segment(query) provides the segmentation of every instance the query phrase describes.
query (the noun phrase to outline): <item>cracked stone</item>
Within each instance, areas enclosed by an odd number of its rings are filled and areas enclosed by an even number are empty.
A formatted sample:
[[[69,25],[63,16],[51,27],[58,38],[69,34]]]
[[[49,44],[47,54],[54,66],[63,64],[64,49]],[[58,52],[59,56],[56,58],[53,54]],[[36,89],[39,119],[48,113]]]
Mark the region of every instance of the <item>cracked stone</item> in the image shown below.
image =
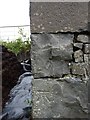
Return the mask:
[[[60,77],[64,74],[66,74],[70,73],[69,66],[68,67],[69,61],[73,60],[72,59],[73,49],[73,44],[72,46],[74,35],[69,34],[65,35],[61,34],[32,34],[31,55],[32,67],[32,71],[34,75],[35,78],[44,77],[51,77],[55,76],[56,77]],[[65,62],[66,61],[68,62]]]
[[[68,118],[68,115],[71,118],[84,118],[88,117],[87,110],[88,109],[87,105],[88,101],[87,92],[87,87],[85,83],[82,83],[82,80],[78,81],[77,82],[77,78],[76,78],[70,77],[72,78],[68,78],[69,82],[65,81],[67,80],[59,81],[59,78],[55,79],[50,78],[40,79],[34,79],[33,82],[34,87],[33,88],[33,108],[32,110],[33,118],[60,118],[65,117],[63,118]],[[75,82],[72,82],[73,79],[76,79]],[[48,89],[48,93],[47,91]],[[46,91],[43,91],[44,90]]]
[[[60,60],[72,60],[73,48],[71,44],[67,44],[67,46],[64,46],[64,45],[60,44],[61,45],[61,47],[58,47],[56,48],[54,47],[52,48],[52,57],[56,59],[60,59]],[[68,47],[67,47],[68,46]]]

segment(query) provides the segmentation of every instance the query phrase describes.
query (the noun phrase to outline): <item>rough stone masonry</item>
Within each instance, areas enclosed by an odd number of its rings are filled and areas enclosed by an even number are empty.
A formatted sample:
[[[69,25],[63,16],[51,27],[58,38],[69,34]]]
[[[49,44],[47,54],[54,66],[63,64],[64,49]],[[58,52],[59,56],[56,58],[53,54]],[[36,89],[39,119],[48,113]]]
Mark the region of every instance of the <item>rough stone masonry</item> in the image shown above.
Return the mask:
[[[83,118],[88,118],[89,112],[89,94],[88,90],[89,86],[90,72],[90,38],[88,18],[89,8],[90,7],[88,2],[32,2],[30,7],[31,29],[31,41],[32,39],[31,50],[32,72],[34,76],[34,78],[32,82],[32,96],[33,96],[32,100],[33,104],[32,115],[33,118]]]

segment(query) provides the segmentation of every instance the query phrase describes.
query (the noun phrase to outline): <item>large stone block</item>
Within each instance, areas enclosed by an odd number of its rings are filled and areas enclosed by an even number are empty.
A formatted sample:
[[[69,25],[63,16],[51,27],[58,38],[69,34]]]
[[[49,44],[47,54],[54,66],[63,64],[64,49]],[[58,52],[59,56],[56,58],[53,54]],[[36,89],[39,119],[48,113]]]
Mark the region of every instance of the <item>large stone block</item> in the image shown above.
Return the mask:
[[[34,79],[33,82],[33,107],[32,112],[33,118],[67,118],[87,118],[88,116],[88,106],[87,108],[88,100],[88,88],[86,84],[82,82],[83,81],[79,79],[74,77],[66,77],[62,79],[58,78],[58,79],[47,78],[43,79]]]
[[[30,14],[31,22],[31,33],[35,33],[46,32],[46,33],[50,32],[54,33],[59,32],[69,32],[67,31],[73,32],[80,31],[78,32],[83,31],[89,30],[88,29],[88,3],[87,1],[81,2],[77,1],[79,2],[75,2],[69,1],[71,2],[31,2]]]
[[[72,46],[73,41],[73,37],[75,36],[68,34],[69,35],[64,34],[66,35],[60,34],[32,34],[32,45],[31,54],[32,66],[32,70],[35,78],[36,76],[36,78],[43,77],[60,77],[64,74],[68,74],[70,73],[69,66],[68,67],[69,61],[73,60],[72,59],[73,49],[73,44]]]

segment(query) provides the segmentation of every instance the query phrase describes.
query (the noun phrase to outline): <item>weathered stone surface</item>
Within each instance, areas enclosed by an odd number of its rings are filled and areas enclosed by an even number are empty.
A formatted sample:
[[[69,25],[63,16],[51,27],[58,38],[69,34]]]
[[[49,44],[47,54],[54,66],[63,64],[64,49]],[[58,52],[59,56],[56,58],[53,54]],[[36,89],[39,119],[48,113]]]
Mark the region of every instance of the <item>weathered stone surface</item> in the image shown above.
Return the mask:
[[[79,76],[78,75],[84,76],[83,75],[85,76],[86,74],[89,75],[89,64],[87,63],[72,63],[72,74]]]
[[[35,78],[42,77],[51,76],[52,74],[52,65],[49,59],[50,55],[50,54],[49,50],[44,50],[40,49],[42,50],[38,52],[33,53],[35,52],[32,52],[32,63],[31,61],[32,65],[32,71],[34,75]]]
[[[32,65],[32,70],[34,74],[34,77],[45,77],[49,76],[47,77],[55,76],[59,77],[63,75],[63,74],[67,74],[70,73],[69,66],[68,67],[69,61],[73,60],[72,59],[73,49],[72,43],[73,41],[73,37],[75,36],[68,34],[69,35],[64,34],[66,35],[60,34],[32,34],[32,47],[31,51]],[[65,62],[66,61],[68,62]]]
[[[31,21],[31,36],[32,40],[31,49],[32,72],[35,78],[32,83],[33,86],[32,91],[32,97],[33,95],[32,102],[33,100],[32,117],[35,118],[76,118],[88,118],[88,110],[90,111],[88,108],[88,98],[89,94],[88,93],[89,89],[88,82],[90,79],[90,52],[88,49],[88,44],[90,44],[90,38],[87,34],[90,29],[90,25],[88,23],[89,15],[88,17],[89,7],[88,2],[78,2],[74,2],[70,1],[72,2],[31,2],[30,15]]]
[[[89,42],[89,37],[86,35],[78,35],[77,40],[78,41],[84,43],[89,43],[90,41]]]
[[[63,44],[60,44],[60,47],[55,47],[57,48],[53,47],[52,46],[52,51],[51,49],[52,53],[52,57],[55,59],[66,60],[72,60],[73,48],[71,44],[70,42],[70,44],[68,43],[65,47],[65,44],[61,45]]]
[[[64,80],[58,79],[60,78],[56,79],[47,78],[43,79],[34,79],[33,82],[33,114],[32,112],[33,118],[86,118],[88,117],[87,110],[88,112],[87,102],[88,104],[87,89],[87,85],[84,83],[79,79],[72,77],[66,77],[62,79]]]
[[[65,52],[67,52],[66,55],[67,53],[69,57],[69,55],[71,56],[73,52],[73,48],[72,43],[73,43],[74,35],[72,34],[63,34],[60,33],[56,34],[51,34],[52,38],[51,40],[50,38],[51,46],[52,44],[52,49],[55,48],[59,48],[61,52],[62,50],[62,52],[65,51],[64,53],[65,55]],[[65,57],[64,59],[66,60]],[[50,35],[49,33],[48,35]],[[70,52],[71,53],[69,53],[69,52]]]
[[[74,56],[75,62],[83,62],[83,54],[82,50],[78,50],[74,52]]]
[[[90,63],[90,54],[84,54],[84,61],[88,63]]]
[[[74,43],[74,47],[76,47],[80,49],[82,49],[83,45],[83,43]]]
[[[31,20],[31,33],[35,33],[46,32],[46,33],[51,32],[55,33],[58,32],[65,32],[69,31],[71,32],[80,31],[84,31],[88,29],[88,2],[31,2],[30,16]]]
[[[63,75],[63,74],[67,74],[70,73],[69,66],[68,67],[68,62],[62,61],[58,60],[60,61],[56,60],[49,60],[49,58],[48,58],[50,53],[47,52],[49,51],[43,51],[39,53],[37,52],[36,54],[38,55],[34,56],[36,58],[32,60],[32,63],[35,65],[32,67],[34,75],[35,78],[42,77],[59,77]]]
[[[84,51],[85,53],[89,53],[90,55],[90,44],[85,44],[84,47]]]
[[[89,78],[88,85],[88,104],[89,106],[88,105],[89,109],[89,117],[90,115],[90,80]]]
[[[51,76],[54,77],[62,77],[62,75],[70,74],[69,64],[68,66],[69,63],[64,61],[63,61],[53,60],[52,63],[52,72]]]
[[[51,53],[53,58],[56,59],[64,60],[69,61],[67,60],[72,60],[73,48],[73,44],[72,46],[74,36],[69,34],[65,35],[61,34],[57,34],[57,35],[52,34],[53,38],[51,41],[52,48]]]

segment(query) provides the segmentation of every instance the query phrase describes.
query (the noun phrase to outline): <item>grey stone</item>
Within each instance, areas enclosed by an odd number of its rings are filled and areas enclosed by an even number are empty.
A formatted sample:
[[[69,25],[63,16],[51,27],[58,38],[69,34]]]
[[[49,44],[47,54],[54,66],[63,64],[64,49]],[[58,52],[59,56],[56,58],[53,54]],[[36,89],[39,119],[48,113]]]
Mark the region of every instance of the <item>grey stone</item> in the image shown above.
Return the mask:
[[[68,63],[69,65],[69,63],[64,61],[58,60],[49,60],[49,55],[48,51],[41,51],[39,54],[37,51],[37,55],[36,55],[34,60],[32,60],[33,68],[34,77],[36,78],[43,77],[60,77],[64,74],[69,74],[70,72]]]
[[[52,53],[51,53],[53,58],[56,59],[54,58],[58,59],[57,58],[61,60],[68,60],[66,61],[71,60],[72,60],[73,48],[73,44],[72,46],[73,40],[73,35],[67,34],[68,35],[56,34],[58,35],[53,35],[53,38],[55,38],[51,41],[52,45]]]
[[[75,62],[83,62],[83,54],[82,50],[78,50],[74,52],[74,56]]]
[[[84,62],[90,63],[90,54],[84,54]]]
[[[34,54],[32,51],[32,71],[34,75],[35,78],[42,77],[51,76],[52,74],[52,65],[50,60],[49,59],[49,58],[51,54],[50,55],[50,50],[48,49],[41,49],[41,51],[34,52]]]
[[[69,83],[75,83],[82,82],[81,78],[77,78],[76,76],[72,76],[71,74],[67,74],[69,75],[65,75],[64,77],[58,79],[58,81],[65,81]]]
[[[82,49],[83,43],[74,43],[74,47],[76,47],[80,49]]]
[[[87,108],[88,110],[87,103],[88,103],[87,86],[86,84],[81,82],[81,80],[79,81],[75,80],[75,82],[71,82],[76,78],[71,77],[73,78],[68,78],[69,82],[68,83],[65,79],[67,78],[62,79],[64,80],[62,82],[59,78],[57,79],[48,78],[42,79],[34,79],[32,84],[33,86],[33,94],[32,92],[33,98],[33,107],[32,112],[33,118],[69,118],[86,118],[88,117]],[[70,80],[71,79],[73,80]]]
[[[89,114],[90,112],[90,79],[88,82],[88,97],[89,109]]]
[[[69,63],[64,61],[53,60],[52,63],[52,68],[53,70],[52,75],[55,77],[62,77],[62,75],[70,74],[69,64],[68,66]]]
[[[90,43],[89,39],[90,39],[88,35],[82,34],[78,34],[79,33],[84,33],[84,31],[88,31],[89,29],[88,18],[88,2],[35,2],[31,2],[30,15],[31,21],[31,40],[32,38],[31,45],[31,54],[32,72],[34,76],[35,79],[33,79],[32,84],[32,100],[33,104],[32,113],[32,117],[37,119],[38,118],[43,118],[41,119],[48,118],[88,118],[88,93],[89,89],[87,84],[90,79],[90,52],[88,49],[88,44]],[[75,37],[75,42],[77,43],[74,43],[74,39]]]
[[[44,32],[48,33],[50,32],[54,33],[59,32],[69,32],[67,31],[73,32],[77,31],[81,32],[79,31],[84,31],[88,29],[88,2],[47,2],[49,3],[45,2],[31,2],[30,14],[31,22],[31,33],[37,33]]]
[[[72,67],[72,74],[79,76],[78,75],[84,76],[83,75],[85,76],[86,74],[89,75],[89,67],[88,63],[72,63],[71,67],[72,65],[71,69]]]
[[[73,40],[73,37],[75,36],[68,34],[69,35],[64,34],[66,35],[60,34],[32,34],[31,55],[32,65],[32,71],[34,75],[35,78],[44,77],[51,77],[55,76],[60,77],[64,74],[66,74],[70,73],[69,67],[68,65],[70,60],[72,60],[73,48],[72,44]],[[66,61],[68,62],[65,62]]]
[[[89,43],[89,37],[86,35],[78,35],[77,40],[78,41],[84,43]]]
[[[85,44],[84,47],[84,53],[89,53],[90,55],[90,44]]]
[[[58,47],[56,48],[54,47],[52,48],[52,58],[54,58],[54,59],[60,59],[60,60],[72,60],[73,48],[71,44],[67,44],[67,46],[60,44],[60,47]],[[67,46],[68,46],[68,47]],[[67,48],[66,48],[67,47]]]

